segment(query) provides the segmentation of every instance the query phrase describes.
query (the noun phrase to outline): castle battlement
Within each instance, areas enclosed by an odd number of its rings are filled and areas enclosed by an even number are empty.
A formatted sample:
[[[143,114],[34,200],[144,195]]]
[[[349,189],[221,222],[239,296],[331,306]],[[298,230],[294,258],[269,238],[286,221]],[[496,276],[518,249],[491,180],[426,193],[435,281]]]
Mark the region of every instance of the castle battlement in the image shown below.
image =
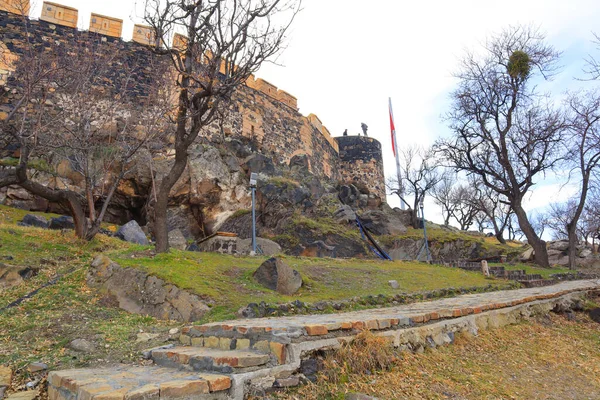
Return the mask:
[[[43,1],[40,20],[54,24],[77,29],[79,17],[79,11],[75,8],[48,1]],[[298,112],[297,98],[267,81],[261,78],[252,76],[247,79],[246,85],[282,103]],[[123,20],[118,18],[95,13],[91,13],[89,31],[103,35],[122,39]],[[30,0],[0,0],[0,11],[5,11],[15,14],[29,16],[30,8]],[[133,30],[132,41],[144,45],[154,45],[154,37],[152,27],[135,23]],[[172,44],[173,48],[181,48],[187,39],[184,35],[176,33],[173,38]],[[315,126],[327,137],[331,144],[336,145],[329,133],[320,121]],[[225,70],[223,65],[221,71]]]
[[[359,183],[381,197],[385,196],[380,144],[372,138],[347,139],[334,138],[318,116],[312,113],[304,116],[298,112],[297,98],[264,79],[251,75],[234,95],[235,101],[222,129],[207,128],[206,137],[210,140],[222,140],[224,135],[234,139],[244,137],[251,140],[262,154],[269,155],[277,164],[287,164],[295,155],[306,155],[309,160],[309,168],[315,175],[328,177],[332,180]],[[29,0],[0,0],[0,88],[9,84],[9,76],[18,66],[17,62],[29,42],[46,49],[48,41],[67,46],[71,43],[82,45],[94,34],[103,35],[99,45],[107,44],[115,53],[114,63],[109,67],[110,75],[107,84],[113,84],[121,79],[122,70],[120,66],[123,59],[132,59],[141,64],[131,82],[136,98],[143,98],[145,94],[143,85],[136,85],[136,80],[144,81],[145,62],[151,55],[151,46],[155,44],[153,29],[149,26],[137,24],[133,27],[133,36],[131,41],[122,40],[123,20],[95,13],[91,14],[89,30],[77,30],[79,13],[77,9],[48,1],[44,2],[40,18],[24,21],[22,16],[29,16]],[[0,104],[0,120],[10,112],[12,97],[7,95]],[[175,33],[172,44],[173,48],[182,48],[188,37]],[[225,73],[225,65],[221,64],[221,72]],[[212,57],[209,52],[205,57]]]

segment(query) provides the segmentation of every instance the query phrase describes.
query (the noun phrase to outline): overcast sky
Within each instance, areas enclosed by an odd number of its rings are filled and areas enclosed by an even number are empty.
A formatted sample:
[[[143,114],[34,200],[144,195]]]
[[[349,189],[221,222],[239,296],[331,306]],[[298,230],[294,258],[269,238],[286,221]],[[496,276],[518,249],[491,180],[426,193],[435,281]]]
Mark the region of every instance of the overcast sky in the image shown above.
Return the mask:
[[[303,8],[290,33],[288,47],[278,61],[283,66],[265,65],[257,75],[297,97],[300,110],[304,115],[315,112],[335,137],[347,129],[352,134],[360,132],[360,123],[365,122],[369,127],[369,135],[380,140],[383,146],[386,176],[394,174],[395,166],[391,149],[387,103],[392,97],[399,146],[416,143],[428,146],[439,136],[449,134],[441,117],[448,107],[448,95],[456,83],[452,75],[465,49],[474,49],[490,35],[510,25],[532,24],[547,33],[548,42],[564,53],[562,60],[563,73],[544,88],[558,94],[577,83],[573,78],[580,75],[583,57],[593,52],[592,31],[600,32],[600,5],[597,0],[506,0],[499,2],[482,0],[428,1],[372,0],[368,2],[355,0],[303,0]],[[134,22],[142,22],[141,14],[135,11],[135,0],[53,0],[80,9],[80,27],[89,27],[89,13],[94,12],[124,19],[124,38],[130,39]],[[569,197],[574,191],[553,179],[537,183],[535,192],[527,201],[527,208],[532,209]],[[428,202],[426,216],[439,221],[439,208]],[[40,0],[31,13],[34,18],[40,15]],[[389,198],[391,205],[398,205],[397,199]]]

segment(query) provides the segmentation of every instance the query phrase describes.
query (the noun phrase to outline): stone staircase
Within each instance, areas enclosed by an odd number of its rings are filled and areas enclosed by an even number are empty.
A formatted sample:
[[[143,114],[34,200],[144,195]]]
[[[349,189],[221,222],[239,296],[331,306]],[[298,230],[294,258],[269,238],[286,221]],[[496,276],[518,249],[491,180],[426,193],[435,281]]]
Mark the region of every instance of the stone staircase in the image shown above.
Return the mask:
[[[525,270],[506,270],[504,266],[490,266],[489,269],[491,275],[498,278],[517,281],[527,288],[539,287],[553,285],[558,282],[556,279],[545,279],[539,274],[527,274]],[[460,262],[455,265],[461,269],[473,272],[481,272],[481,266],[479,263],[465,262]]]
[[[309,374],[302,368],[316,351],[335,349],[365,329],[387,338],[397,347],[410,350],[452,343],[456,333],[506,325],[536,313],[548,312],[557,306],[579,301],[587,292],[600,290],[600,281],[568,281],[554,286],[475,294],[392,307],[336,314],[300,315],[285,317],[238,320],[182,328],[179,346],[170,345],[144,351],[144,356],[154,361],[154,365],[146,366],[121,365],[96,369],[80,369],[50,372],[48,379],[48,400],[135,400],[158,399],[242,399],[254,390],[269,390],[297,385]]]

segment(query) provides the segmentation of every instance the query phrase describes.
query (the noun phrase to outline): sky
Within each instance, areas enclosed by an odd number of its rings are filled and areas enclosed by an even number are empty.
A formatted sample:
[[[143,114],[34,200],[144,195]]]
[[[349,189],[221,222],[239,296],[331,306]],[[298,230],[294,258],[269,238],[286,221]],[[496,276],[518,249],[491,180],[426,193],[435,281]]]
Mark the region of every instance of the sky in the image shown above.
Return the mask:
[[[442,118],[449,106],[449,94],[458,82],[452,75],[466,50],[476,49],[490,36],[511,25],[523,24],[536,26],[546,33],[547,41],[563,53],[561,74],[552,82],[544,84],[544,89],[559,96],[568,88],[583,85],[574,79],[581,76],[584,58],[595,51],[592,32],[600,33],[600,3],[596,0],[506,0],[499,2],[476,0],[435,0],[410,2],[394,0],[303,0],[301,11],[290,30],[287,47],[275,64],[265,64],[256,75],[297,97],[300,112],[305,115],[315,113],[334,136],[341,135],[345,128],[351,134],[359,133],[362,121],[369,126],[368,134],[382,142],[386,177],[395,174],[395,165],[391,147],[388,111],[388,97],[392,99],[399,147],[415,144],[429,146],[439,137],[450,133]],[[53,0],[79,9],[80,27],[89,27],[89,14],[94,12],[124,19],[124,39],[130,39],[134,22],[144,22],[139,8],[143,0],[137,0],[139,11],[135,11],[136,0]],[[567,185],[553,177],[539,180],[525,204],[529,211],[542,208],[550,202],[565,200],[577,191],[573,185]],[[441,220],[439,209],[430,198],[425,204],[427,219]],[[36,0],[31,15],[36,18],[40,13],[41,1]],[[396,198],[388,197],[392,206],[400,204]]]

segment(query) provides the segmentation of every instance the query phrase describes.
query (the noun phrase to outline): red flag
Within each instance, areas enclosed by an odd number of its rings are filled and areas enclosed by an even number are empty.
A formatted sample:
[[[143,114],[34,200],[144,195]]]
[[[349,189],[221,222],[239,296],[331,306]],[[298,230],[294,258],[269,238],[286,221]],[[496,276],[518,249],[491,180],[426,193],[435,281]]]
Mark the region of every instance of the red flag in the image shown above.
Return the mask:
[[[395,135],[396,137],[395,131],[395,127],[394,123],[392,107],[391,98],[389,98],[389,108],[390,124],[391,134],[392,144],[392,148],[394,156],[396,155],[396,151],[395,144],[396,146]]]

